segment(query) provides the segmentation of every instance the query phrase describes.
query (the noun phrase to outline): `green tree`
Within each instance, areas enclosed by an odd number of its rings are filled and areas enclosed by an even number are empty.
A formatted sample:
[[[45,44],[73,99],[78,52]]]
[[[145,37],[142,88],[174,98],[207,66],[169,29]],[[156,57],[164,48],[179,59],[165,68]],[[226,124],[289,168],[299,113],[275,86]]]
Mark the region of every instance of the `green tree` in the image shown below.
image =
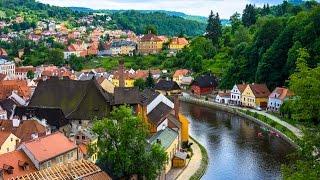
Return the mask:
[[[232,31],[231,29],[232,34],[236,31],[241,24],[240,14],[237,12],[233,14],[230,18],[231,25]]]
[[[313,69],[307,66],[307,60],[310,56],[306,49],[301,48],[299,51],[297,62],[297,72],[296,72],[290,76],[290,89],[294,92],[296,97],[288,102],[294,104],[293,108],[293,112],[292,117],[298,120],[308,122],[312,122],[315,124],[320,124],[320,108],[319,104],[320,94],[320,66]]]
[[[135,79],[134,86],[139,88],[139,90],[144,90],[146,86],[146,82],[142,79],[140,78],[136,80]]]
[[[90,154],[97,152],[98,154],[98,160],[97,164],[104,170],[108,169],[117,177],[130,177],[131,175],[138,174],[140,178],[145,177],[148,179],[156,179],[157,175],[163,170],[163,167],[167,160],[167,156],[164,150],[157,144],[151,145],[145,140],[148,136],[147,128],[142,120],[134,115],[131,108],[125,106],[121,106],[116,108],[111,112],[109,117],[95,122],[93,126],[92,131],[98,135],[98,141],[96,146],[90,146],[89,149]]]
[[[145,28],[145,32],[144,33],[146,34],[151,33],[157,35],[158,34],[156,26],[152,25],[147,25]]]
[[[296,152],[290,155],[290,162],[282,166],[281,171],[282,171],[283,179],[288,180],[297,180],[301,179],[316,180],[320,179],[320,164],[319,160],[320,156],[320,127],[307,128],[309,129],[304,130],[304,135],[302,140],[298,142],[299,146]]]
[[[149,88],[153,88],[155,85],[155,83],[150,70],[149,69],[148,77],[146,79],[146,87]]]
[[[27,73],[27,78],[29,79],[33,79],[35,74],[34,72],[29,70]]]
[[[242,19],[243,24],[247,27],[251,26],[251,25],[255,24],[257,18],[256,17],[256,10],[254,6],[255,5],[249,4],[248,6],[247,4],[243,12]]]
[[[206,30],[206,35],[212,42],[214,46],[218,46],[219,40],[222,35],[222,28],[220,18],[218,12],[215,16],[213,13],[213,11],[211,11],[211,12],[208,19],[208,24]]]
[[[75,55],[71,55],[69,61],[70,66],[73,70],[77,71],[81,71],[83,68],[83,64],[85,60],[85,58],[81,57],[76,57]]]

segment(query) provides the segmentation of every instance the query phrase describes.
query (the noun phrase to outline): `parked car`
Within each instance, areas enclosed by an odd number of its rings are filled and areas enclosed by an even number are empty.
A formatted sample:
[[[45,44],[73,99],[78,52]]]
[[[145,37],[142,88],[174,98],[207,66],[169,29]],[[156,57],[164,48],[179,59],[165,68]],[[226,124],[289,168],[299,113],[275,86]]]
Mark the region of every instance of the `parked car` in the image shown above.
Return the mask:
[[[262,108],[260,106],[256,106],[255,109],[259,111],[262,111]]]

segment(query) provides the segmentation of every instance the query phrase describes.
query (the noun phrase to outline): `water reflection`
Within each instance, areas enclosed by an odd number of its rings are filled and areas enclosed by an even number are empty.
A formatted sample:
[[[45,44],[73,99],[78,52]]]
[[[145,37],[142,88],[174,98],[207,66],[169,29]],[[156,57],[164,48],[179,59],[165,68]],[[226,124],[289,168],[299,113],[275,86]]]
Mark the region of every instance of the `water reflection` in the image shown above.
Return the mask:
[[[194,105],[183,103],[181,105],[182,111],[190,121],[191,130],[190,134],[202,143],[207,149],[210,160],[208,169],[203,179],[213,180],[217,179],[218,180],[234,179],[238,180],[265,179],[280,179],[280,164],[285,162],[285,156],[294,150],[287,142],[286,142],[276,137],[263,134],[263,137],[259,137],[257,133],[263,133],[263,130],[257,125],[250,121],[228,113]]]

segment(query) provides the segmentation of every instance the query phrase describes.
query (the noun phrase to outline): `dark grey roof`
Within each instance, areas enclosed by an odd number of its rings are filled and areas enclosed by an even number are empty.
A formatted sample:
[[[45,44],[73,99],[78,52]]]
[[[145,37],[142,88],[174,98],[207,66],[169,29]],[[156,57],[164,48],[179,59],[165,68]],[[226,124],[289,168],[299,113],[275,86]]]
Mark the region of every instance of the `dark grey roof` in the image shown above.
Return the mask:
[[[121,105],[125,104],[129,105],[138,104],[140,103],[140,92],[138,88],[134,87],[131,88],[127,87],[116,87],[114,90],[114,100],[113,104],[116,105]]]
[[[64,80],[54,79],[49,80],[45,81],[40,81],[32,97],[28,106],[32,107],[51,108],[58,108],[62,110],[67,119],[81,120],[85,119],[89,120],[95,118],[93,117],[101,118],[106,116],[110,109],[110,102],[111,98],[109,94],[102,90],[95,80],[85,81]]]
[[[147,116],[148,118],[153,124],[158,125],[166,118],[173,109],[164,103],[162,102],[158,104]]]
[[[215,87],[213,88],[217,87],[217,81],[216,77],[211,75],[212,74],[205,74],[207,75],[203,75],[196,78],[191,84],[191,85],[195,85],[200,87],[202,88],[211,87]]]
[[[169,123],[168,121],[169,127],[174,128],[171,126],[171,122],[176,128],[181,129],[181,123],[176,117],[174,114],[175,113],[170,113],[167,117],[169,121]]]
[[[160,93],[150,89],[145,89],[140,95],[140,100],[141,104],[146,105],[150,104]]]
[[[10,117],[12,113],[14,106],[16,106],[19,104],[17,103],[13,100],[9,98],[8,98],[6,99],[5,99],[1,101],[0,100],[0,105],[6,112],[7,110],[7,116]]]
[[[69,122],[65,117],[65,116],[61,109],[57,108],[49,108],[33,107],[29,107],[17,106],[15,110],[14,115],[19,117],[22,118],[22,116],[26,116],[29,119],[35,117],[39,119],[40,120],[45,119],[49,125],[54,126],[57,128],[59,128],[63,126],[68,124]]]
[[[170,91],[175,90],[181,90],[181,89],[178,84],[174,81],[161,80],[155,85],[155,89],[158,90]]]

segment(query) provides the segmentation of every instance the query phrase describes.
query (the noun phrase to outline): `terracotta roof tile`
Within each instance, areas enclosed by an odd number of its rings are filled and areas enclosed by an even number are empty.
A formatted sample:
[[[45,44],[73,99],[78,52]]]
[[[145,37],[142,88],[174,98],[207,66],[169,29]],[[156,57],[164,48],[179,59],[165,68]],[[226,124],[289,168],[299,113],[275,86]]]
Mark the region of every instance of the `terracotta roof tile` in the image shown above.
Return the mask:
[[[176,70],[173,76],[173,77],[186,76],[189,72],[190,74],[190,71],[186,69],[178,69],[180,70]]]
[[[277,87],[269,96],[269,98],[277,98],[281,100],[283,100],[287,97],[293,96],[293,92],[292,92],[288,89],[287,88]]]
[[[29,98],[31,95],[31,91],[30,87],[27,86],[27,81],[21,80],[6,80],[4,81],[0,81],[0,100],[2,99],[6,99],[7,97],[11,95],[12,91],[15,90],[17,91],[19,96],[26,98]]]
[[[247,84],[237,84],[237,87],[240,92],[243,93],[243,92],[247,86]]]
[[[254,94],[256,98],[260,98],[267,97],[270,95],[270,91],[269,90],[265,84],[251,84],[249,85]]]
[[[4,173],[2,178],[5,179],[9,179],[14,177],[23,175],[37,171],[36,170],[36,169],[31,161],[26,155],[24,152],[17,150],[12,152],[11,152],[0,155],[0,167],[2,168],[4,164],[11,166],[14,168],[12,174]],[[24,163],[26,165],[30,166],[29,167],[28,169],[24,169],[21,165]],[[19,164],[20,161],[20,166]],[[1,180],[1,175],[0,178]]]
[[[11,132],[8,132],[0,131],[0,146],[6,141],[9,136],[10,136]]]
[[[40,162],[47,161],[45,160],[51,159],[57,156],[77,148],[77,147],[74,142],[70,140],[60,132],[57,132],[46,136],[26,142],[24,142],[20,145],[26,147],[34,157],[34,158]]]

